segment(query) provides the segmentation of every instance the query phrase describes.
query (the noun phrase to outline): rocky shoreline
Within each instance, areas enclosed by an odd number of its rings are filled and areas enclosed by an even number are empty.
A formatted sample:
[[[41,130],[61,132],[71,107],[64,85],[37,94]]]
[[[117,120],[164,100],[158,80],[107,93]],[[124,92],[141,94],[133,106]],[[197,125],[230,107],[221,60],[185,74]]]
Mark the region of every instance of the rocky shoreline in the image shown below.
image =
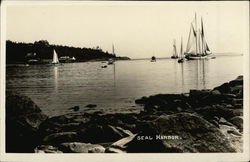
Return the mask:
[[[72,113],[48,118],[32,100],[27,97],[11,92],[6,92],[6,152],[23,153],[118,153],[176,153],[187,152],[191,153],[198,152],[202,153],[217,152],[242,152],[243,146],[243,76],[236,77],[236,79],[210,90],[190,90],[190,94],[161,94],[137,99],[135,102],[144,106],[144,110],[139,113],[119,114],[103,114],[99,112],[91,113],[83,113],[72,111]]]

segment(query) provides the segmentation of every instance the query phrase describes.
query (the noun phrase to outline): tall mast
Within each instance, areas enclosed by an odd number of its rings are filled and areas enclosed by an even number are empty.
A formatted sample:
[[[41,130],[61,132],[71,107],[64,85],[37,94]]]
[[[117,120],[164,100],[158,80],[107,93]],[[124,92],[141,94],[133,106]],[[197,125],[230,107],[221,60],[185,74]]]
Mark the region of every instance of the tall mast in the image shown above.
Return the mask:
[[[176,48],[176,42],[174,38],[174,46],[173,44],[174,48],[174,56],[178,56]]]
[[[202,47],[201,51],[202,49],[202,54],[206,53],[204,51],[204,39],[203,41],[204,37],[204,33],[203,24],[202,16],[201,19],[201,44],[202,42],[201,49]]]
[[[181,39],[181,48],[180,52],[181,54],[181,58],[183,58],[183,49],[182,40],[182,36]]]
[[[201,50],[201,33],[199,28],[198,30],[198,34],[197,32],[198,36],[198,53],[202,53]]]
[[[112,51],[113,55],[115,55],[114,46],[112,43]]]
[[[195,29],[196,37],[195,35],[196,47],[196,53],[195,53],[197,56],[197,25],[196,12],[195,14]]]

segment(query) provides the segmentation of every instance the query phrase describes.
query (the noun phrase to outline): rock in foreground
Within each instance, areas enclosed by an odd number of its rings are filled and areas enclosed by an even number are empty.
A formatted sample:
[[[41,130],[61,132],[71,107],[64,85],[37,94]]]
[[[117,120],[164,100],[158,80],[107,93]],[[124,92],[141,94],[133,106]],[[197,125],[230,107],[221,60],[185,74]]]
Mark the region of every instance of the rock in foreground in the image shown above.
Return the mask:
[[[25,96],[22,96],[18,94],[10,92],[7,92],[6,95],[6,152],[33,152],[34,147],[39,144],[40,140],[40,137],[38,133],[37,134],[38,130],[40,124],[47,119],[47,116],[41,112],[40,108],[29,98]]]
[[[243,148],[242,143],[243,121],[243,77],[238,77],[237,79],[224,84],[211,90],[190,90],[190,94],[161,94],[142,98],[135,101],[138,104],[144,105],[144,110],[138,114],[134,113],[126,114],[109,114],[95,113],[91,114],[87,113],[76,112],[49,118],[41,112],[41,111],[29,98],[14,94],[7,94],[6,100],[7,152],[24,152],[51,153],[101,153],[105,152],[110,153],[177,153],[181,152],[186,153],[203,152],[201,153],[220,152],[242,152]]]

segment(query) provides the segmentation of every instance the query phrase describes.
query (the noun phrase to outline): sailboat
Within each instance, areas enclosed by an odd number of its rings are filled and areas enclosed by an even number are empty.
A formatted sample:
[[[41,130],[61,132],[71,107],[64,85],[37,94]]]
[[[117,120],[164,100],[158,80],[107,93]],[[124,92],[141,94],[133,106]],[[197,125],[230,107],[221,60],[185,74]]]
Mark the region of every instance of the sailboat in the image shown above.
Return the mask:
[[[188,40],[187,44],[186,51],[184,54],[186,58],[190,60],[197,59],[202,59],[207,58],[208,54],[209,55],[213,53],[211,52],[206,41],[204,32],[202,16],[201,19],[201,27],[199,30],[197,26],[197,20],[196,15],[195,13],[195,18],[194,22],[195,23],[191,22],[191,26],[190,28]]]
[[[173,55],[170,57],[173,59],[177,59],[178,57],[177,50],[176,49],[176,45],[175,40],[174,38],[173,47]]]
[[[115,52],[114,45],[112,43],[112,53],[114,57],[116,57]],[[114,59],[109,59],[108,62],[109,66],[110,65],[114,63]]]
[[[57,65],[55,64],[59,64],[59,61],[58,56],[54,48],[53,53],[53,57],[52,64]]]
[[[178,63],[183,63],[184,61],[183,55],[183,51],[182,38],[181,39],[181,43],[180,54],[180,58],[178,59]]]

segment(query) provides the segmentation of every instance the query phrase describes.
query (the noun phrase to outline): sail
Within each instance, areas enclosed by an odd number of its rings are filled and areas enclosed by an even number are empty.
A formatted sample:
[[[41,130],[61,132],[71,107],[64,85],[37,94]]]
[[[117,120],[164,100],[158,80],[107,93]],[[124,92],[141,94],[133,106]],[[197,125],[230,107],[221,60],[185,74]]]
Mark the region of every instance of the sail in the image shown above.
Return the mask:
[[[178,53],[177,52],[175,40],[174,39],[173,48],[173,55],[174,57],[178,57]]]
[[[183,58],[183,51],[182,38],[181,39],[181,44],[180,53],[180,57]]]
[[[187,44],[186,51],[185,53],[191,54],[195,54],[196,52],[196,33],[194,29],[193,25],[191,22],[190,33],[189,31],[189,36]]]
[[[201,16],[201,21],[200,23],[201,25],[199,29],[197,27],[196,13],[195,15],[195,19],[191,23],[187,45],[185,55],[190,55],[195,56],[195,55],[199,56],[202,55],[206,55],[211,54],[211,52],[205,39],[204,28],[203,24],[203,20]]]
[[[113,55],[115,55],[115,51],[113,43],[112,45],[112,51]]]
[[[53,50],[53,59],[52,63],[54,64],[59,63],[58,56],[55,50]]]

